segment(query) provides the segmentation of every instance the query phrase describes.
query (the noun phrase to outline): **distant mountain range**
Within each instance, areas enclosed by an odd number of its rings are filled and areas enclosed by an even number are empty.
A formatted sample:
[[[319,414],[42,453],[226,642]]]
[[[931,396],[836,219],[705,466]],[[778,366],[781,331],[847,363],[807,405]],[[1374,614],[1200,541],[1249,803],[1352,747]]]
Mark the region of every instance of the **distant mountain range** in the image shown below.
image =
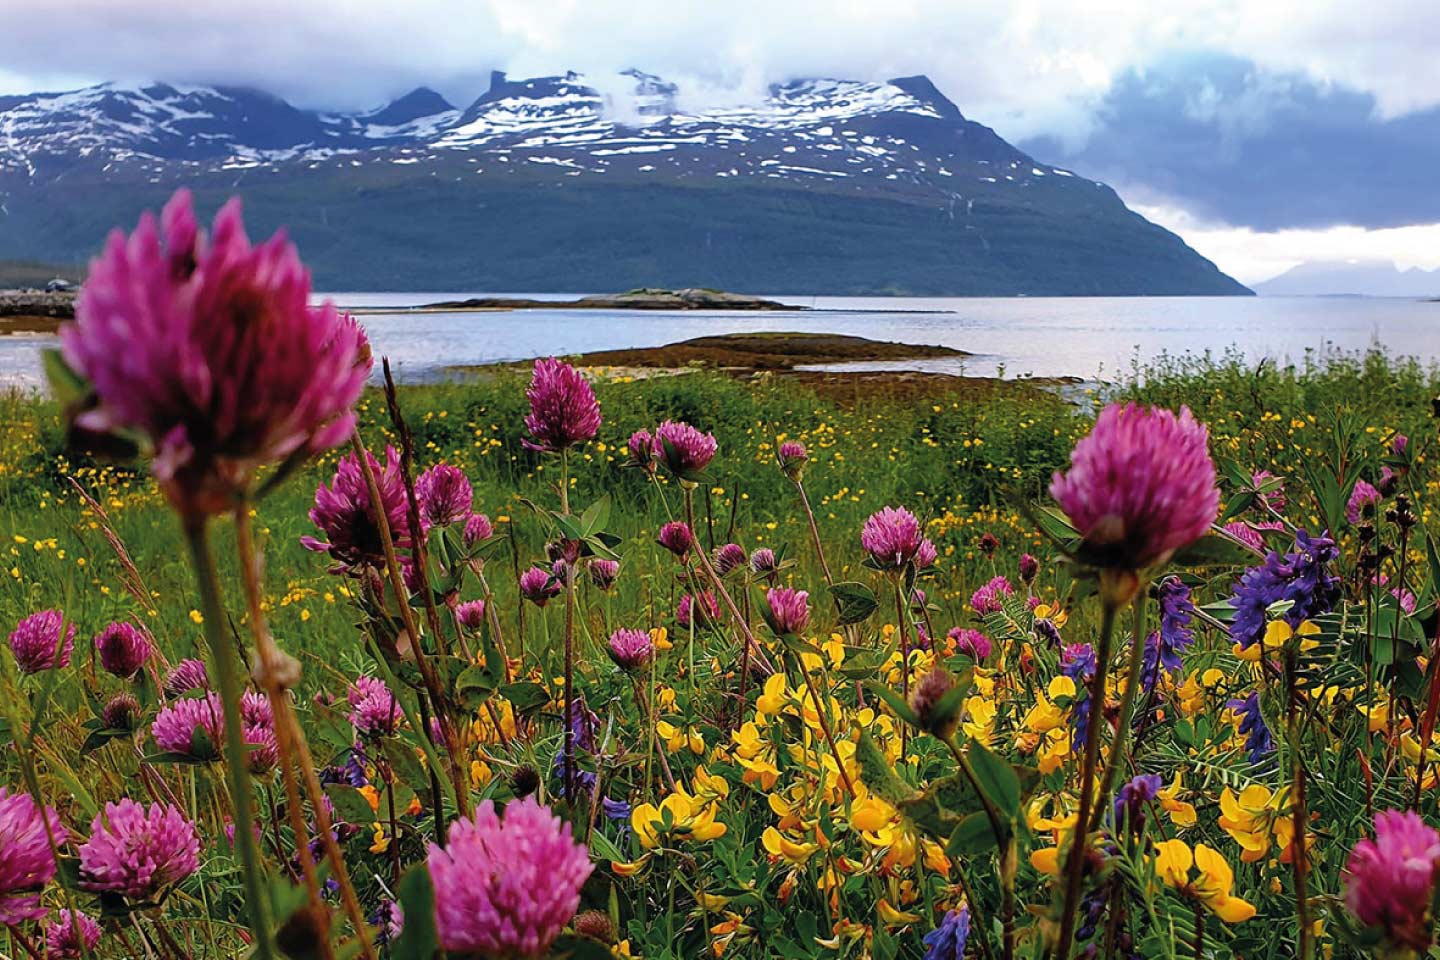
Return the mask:
[[[1389,261],[1319,261],[1303,263],[1270,280],[1253,285],[1259,295],[1280,296],[1339,296],[1432,297],[1440,296],[1440,270],[1401,269]]]
[[[757,104],[699,105],[659,77],[632,71],[598,88],[575,74],[516,81],[496,73],[487,92],[462,110],[424,87],[372,112],[346,114],[302,110],[260,91],[222,87],[106,84],[66,93],[0,97],[0,258],[77,262],[94,251],[111,225],[128,224],[183,183],[209,208],[238,192],[255,234],[287,223],[323,289],[602,291],[642,286],[713,287],[750,292],[953,295],[1198,295],[1250,293],[1171,233],[1129,210],[1109,187],[1032,158],[964,115],[923,76],[873,82],[816,79],[776,85]]]

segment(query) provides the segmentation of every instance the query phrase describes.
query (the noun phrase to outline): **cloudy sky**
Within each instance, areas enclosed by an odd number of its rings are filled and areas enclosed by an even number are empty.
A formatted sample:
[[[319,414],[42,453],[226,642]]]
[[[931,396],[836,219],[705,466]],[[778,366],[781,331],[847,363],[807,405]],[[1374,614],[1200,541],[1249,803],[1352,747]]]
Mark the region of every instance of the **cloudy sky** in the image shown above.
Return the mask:
[[[368,108],[423,83],[464,104],[482,92],[492,68],[522,77],[574,69],[595,75],[635,66],[725,98],[748,95],[772,81],[815,74],[870,79],[925,73],[968,115],[1040,158],[1112,183],[1135,209],[1176,231],[1242,281],[1259,281],[1305,259],[1384,259],[1427,267],[1440,266],[1440,23],[1433,0],[1015,0],[1004,3],[946,0],[326,0],[0,0],[5,39],[0,65],[0,94],[62,89],[102,80],[247,84],[262,87],[306,107]]]

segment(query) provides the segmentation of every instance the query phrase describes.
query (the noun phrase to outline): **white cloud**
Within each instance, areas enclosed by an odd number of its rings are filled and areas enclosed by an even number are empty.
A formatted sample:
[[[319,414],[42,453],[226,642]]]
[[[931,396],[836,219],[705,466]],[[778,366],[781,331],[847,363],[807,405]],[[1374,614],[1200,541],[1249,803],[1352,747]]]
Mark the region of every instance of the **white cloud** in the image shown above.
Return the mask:
[[[1202,221],[1175,207],[1133,203],[1129,206],[1150,220],[1182,236],[1188,244],[1236,279],[1248,284],[1265,281],[1303,262],[1375,261],[1392,262],[1402,269],[1417,267],[1428,270],[1440,267],[1440,223],[1381,229],[1340,226],[1323,229],[1293,229],[1265,232]]]

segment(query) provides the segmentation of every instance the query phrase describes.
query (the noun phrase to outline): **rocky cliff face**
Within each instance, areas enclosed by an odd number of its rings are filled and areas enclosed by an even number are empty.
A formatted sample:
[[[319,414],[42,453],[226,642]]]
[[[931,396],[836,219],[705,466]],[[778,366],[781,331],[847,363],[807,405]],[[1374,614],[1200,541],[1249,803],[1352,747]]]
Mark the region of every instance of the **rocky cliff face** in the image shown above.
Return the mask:
[[[461,110],[423,88],[367,114],[332,114],[301,110],[258,91],[156,84],[135,88],[105,85],[67,93],[0,98],[0,254],[71,261],[95,247],[108,226],[129,221],[183,183],[208,204],[239,192],[256,230],[288,223],[323,285],[334,288],[568,290],[698,286],[773,292],[961,294],[1223,294],[1248,292],[1169,233],[1131,212],[1108,187],[1028,156],[965,115],[923,76],[876,83],[815,78],[774,86],[751,102],[704,103],[658,77],[635,72],[594,82],[573,74],[515,81],[497,74],[486,92]]]

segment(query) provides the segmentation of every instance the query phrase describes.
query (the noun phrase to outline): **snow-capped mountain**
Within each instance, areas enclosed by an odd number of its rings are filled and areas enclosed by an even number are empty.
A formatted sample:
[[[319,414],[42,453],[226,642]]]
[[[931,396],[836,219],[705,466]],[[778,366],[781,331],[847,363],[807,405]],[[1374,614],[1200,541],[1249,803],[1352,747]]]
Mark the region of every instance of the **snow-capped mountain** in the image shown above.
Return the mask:
[[[633,71],[592,81],[575,74],[515,81],[495,73],[489,89],[463,110],[424,87],[366,114],[302,110],[260,91],[223,87],[102,85],[64,93],[0,98],[0,218],[41,199],[69,208],[80,191],[96,206],[91,186],[111,188],[100,207],[130,210],[114,196],[152,203],[160,188],[189,183],[201,191],[239,190],[262,213],[285,197],[283,216],[300,237],[319,227],[369,227],[390,217],[379,212],[401,196],[424,207],[437,230],[460,214],[431,206],[438,193],[466,207],[513,210],[509,237],[492,236],[499,248],[514,247],[524,231],[564,248],[576,232],[574,202],[556,208],[554,189],[573,201],[583,196],[581,218],[652,220],[684,235],[674,216],[688,221],[682,248],[701,246],[703,263],[680,277],[681,264],[620,268],[611,284],[699,281],[751,287],[781,273],[746,269],[722,249],[741,237],[723,227],[733,220],[751,251],[775,242],[773,232],[805,231],[794,204],[809,206],[813,245],[851,247],[864,236],[887,244],[881,259],[940,229],[949,235],[922,243],[920,271],[890,269],[851,288],[969,292],[1244,292],[1177,240],[1128,211],[1109,188],[1025,155],[984,126],[969,120],[923,76],[873,82],[809,78],[776,85],[747,102],[704,100],[656,76]],[[1123,281],[1100,269],[1092,279],[1047,280],[1058,269],[1075,274],[1076,264],[1048,265],[1015,245],[1051,217],[1080,219],[1053,232],[1052,242],[1085,221],[1146,238],[1146,243],[1114,237],[1115,255],[1161,243],[1167,272],[1190,275],[1183,282],[1131,268]],[[0,219],[0,255],[74,254],[51,228],[25,238],[41,250],[23,250]],[[814,290],[855,274],[845,262],[832,259],[832,268],[786,280]],[[477,279],[547,282],[532,272],[507,273],[487,256],[489,273],[469,273]],[[569,264],[539,243],[528,254],[569,273],[584,254],[571,251]],[[1062,261],[1094,259],[1093,243],[1064,255]],[[833,209],[858,201],[884,205],[866,212]],[[667,260],[672,254],[638,250],[641,261]],[[450,263],[434,243],[426,243],[427,257]],[[355,202],[356,191],[369,198],[370,214]],[[952,279],[943,277],[946,258],[956,261]],[[909,218],[912,236],[896,237]]]

